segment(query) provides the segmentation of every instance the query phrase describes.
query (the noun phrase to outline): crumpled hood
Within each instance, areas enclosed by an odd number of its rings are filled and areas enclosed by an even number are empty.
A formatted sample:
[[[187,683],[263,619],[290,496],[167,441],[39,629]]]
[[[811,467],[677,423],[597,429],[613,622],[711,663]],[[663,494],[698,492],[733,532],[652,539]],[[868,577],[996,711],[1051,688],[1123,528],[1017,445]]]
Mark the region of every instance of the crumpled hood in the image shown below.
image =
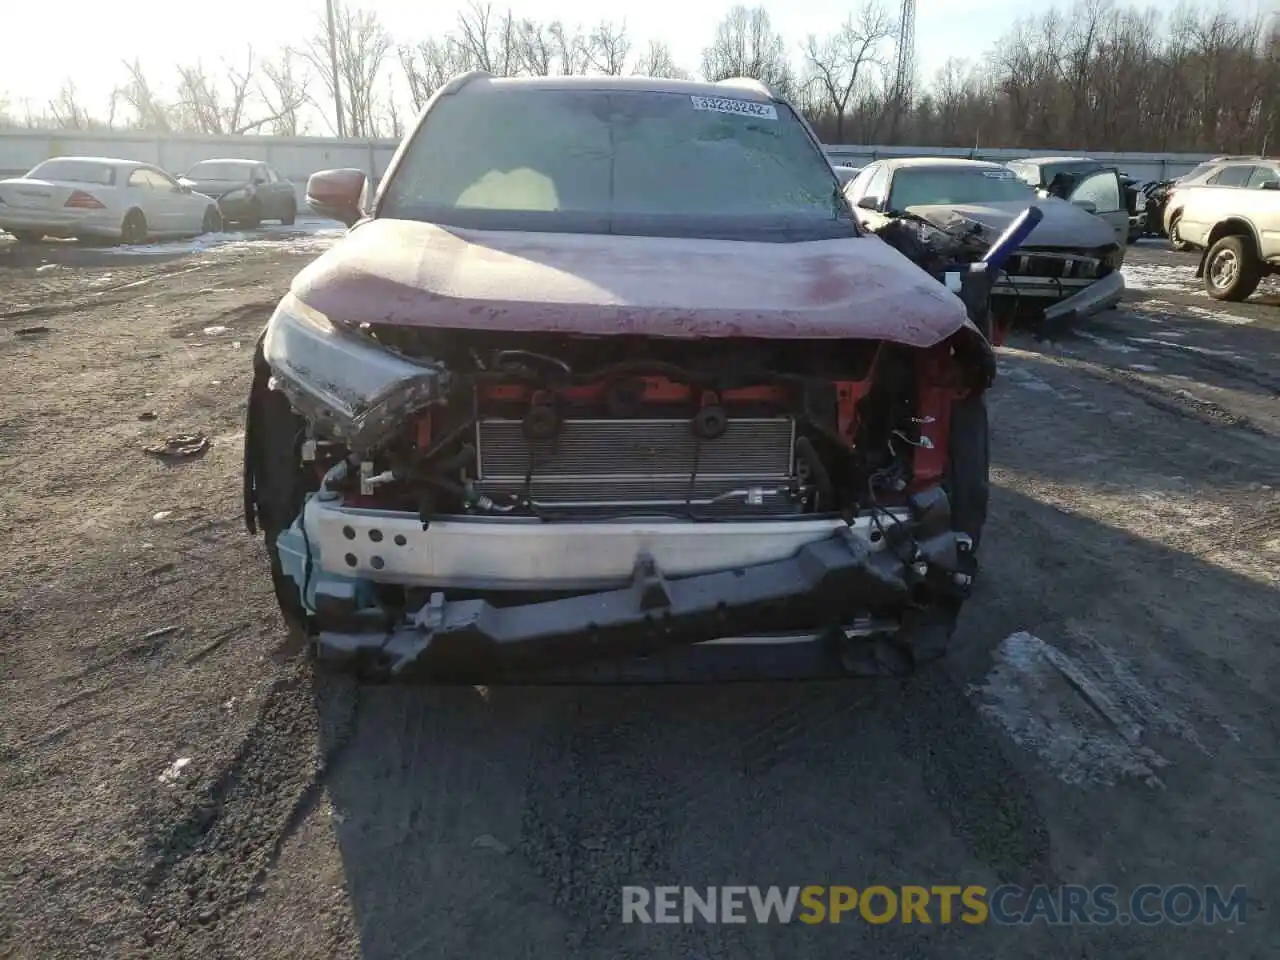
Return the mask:
[[[851,338],[885,339],[923,348],[934,345],[969,323],[961,301],[878,237],[868,236],[799,243],[783,243],[471,230],[381,218],[356,225],[345,238],[297,275],[290,290],[298,299],[336,321],[481,330],[565,332],[599,335],[624,334],[668,337]]]
[[[927,220],[944,230],[964,229],[972,222],[980,223],[992,231],[991,241],[999,236],[1024,210],[1033,205],[1040,208],[1044,215],[1023,245],[1030,247],[1053,247],[1094,248],[1116,243],[1116,237],[1108,222],[1068,202],[1055,198],[1047,198],[1030,203],[1021,201],[975,204],[920,205],[909,207],[907,211]]]

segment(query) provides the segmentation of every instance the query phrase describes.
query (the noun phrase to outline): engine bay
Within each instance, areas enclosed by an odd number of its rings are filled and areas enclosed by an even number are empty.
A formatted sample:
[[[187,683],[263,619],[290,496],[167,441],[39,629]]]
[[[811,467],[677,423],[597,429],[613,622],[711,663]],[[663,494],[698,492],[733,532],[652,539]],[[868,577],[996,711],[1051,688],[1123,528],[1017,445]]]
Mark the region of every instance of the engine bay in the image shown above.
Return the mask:
[[[814,515],[854,516],[870,508],[898,506],[912,490],[940,480],[945,464],[945,429],[950,400],[965,388],[955,354],[962,342],[922,351],[882,341],[700,340],[528,333],[522,334],[367,325],[358,333],[402,358],[448,371],[448,390],[398,419],[376,445],[354,452],[311,420],[301,454],[320,478],[343,459],[360,462],[342,481],[343,498],[353,506],[416,513],[426,525],[436,518],[463,515],[529,517],[570,521],[659,517],[706,521]]]

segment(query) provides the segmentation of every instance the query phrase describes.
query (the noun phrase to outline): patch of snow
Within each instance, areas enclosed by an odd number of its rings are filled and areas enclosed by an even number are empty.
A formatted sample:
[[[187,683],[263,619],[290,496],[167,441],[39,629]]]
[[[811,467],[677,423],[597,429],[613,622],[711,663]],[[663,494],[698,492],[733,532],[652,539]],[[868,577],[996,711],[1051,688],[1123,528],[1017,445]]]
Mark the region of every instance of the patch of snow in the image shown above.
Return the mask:
[[[229,332],[230,328],[223,325],[215,325],[203,328],[203,334],[211,336],[220,335]]]
[[[272,225],[250,232],[222,232],[206,234],[189,239],[113,248],[110,253],[124,257],[148,257],[190,254],[219,254],[261,248],[276,248],[294,252],[320,252],[327,249],[346,232],[346,228],[331,221],[316,219],[303,219],[290,226]]]
[[[1193,305],[1179,305],[1157,299],[1150,299],[1145,301],[1134,302],[1127,305],[1130,311],[1139,313],[1146,319],[1157,322],[1174,321],[1190,316],[1230,325],[1249,325],[1255,323],[1252,318],[1236,315],[1222,309],[1209,309]]]
[[[1080,329],[1074,332],[1079,336],[1095,344],[1108,351],[1125,354],[1137,352],[1137,348],[1116,342]]]
[[[1194,306],[1188,306],[1183,309],[1190,315],[1229,325],[1250,325],[1254,323],[1253,318],[1238,316],[1222,310],[1212,310]]]
[[[1058,395],[1058,391],[1050,384],[1034,372],[1024,367],[1006,362],[1000,365],[999,373],[1021,388],[1031,391]]]
[[[1190,266],[1168,266],[1127,263],[1122,266],[1126,289],[1140,290],[1151,289],[1195,289],[1198,284],[1195,274],[1195,268]]]
[[[1153,365],[1137,363],[1128,364],[1129,369],[1141,372],[1152,373],[1158,372],[1158,368]]]
[[[191,758],[187,757],[176,759],[157,779],[163,783],[171,783],[176,781],[184,768],[191,762]]]
[[[1209,712],[1200,695],[1176,675],[1157,676],[1155,686],[1165,697],[1158,697],[1142,680],[1133,665],[1110,648],[1084,637],[1082,654],[1073,657],[1029,632],[1020,631],[1003,640],[995,654],[995,665],[982,684],[968,688],[982,716],[1004,730],[1016,744],[1037,754],[1062,781],[1071,784],[1113,785],[1124,778],[1137,778],[1151,786],[1164,787],[1157,772],[1172,762],[1146,743],[1154,735],[1174,736],[1208,755],[1212,755],[1186,714]],[[1175,695],[1181,703],[1168,702]],[[1216,717],[1218,727],[1227,729]]]
[[[1174,343],[1158,339],[1138,337],[1128,337],[1129,342],[1152,346],[1161,346],[1208,356],[1235,359],[1240,359],[1237,353],[1229,350],[1223,350],[1196,346],[1188,344]]]

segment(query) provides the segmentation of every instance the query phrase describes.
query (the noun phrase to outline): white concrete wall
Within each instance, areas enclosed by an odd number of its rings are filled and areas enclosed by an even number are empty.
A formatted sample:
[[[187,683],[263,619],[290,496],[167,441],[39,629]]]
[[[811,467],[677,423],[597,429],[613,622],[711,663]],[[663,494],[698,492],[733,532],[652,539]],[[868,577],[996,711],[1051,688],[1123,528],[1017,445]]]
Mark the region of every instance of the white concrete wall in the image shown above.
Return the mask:
[[[87,133],[72,131],[0,130],[0,176],[20,175],[43,160],[54,156],[83,155],[106,156],[150,162],[179,175],[200,160],[218,157],[239,157],[265,160],[302,188],[309,174],[326,168],[355,167],[380,178],[398,143],[393,140],[360,141],[313,137],[306,138],[186,136],[161,137],[133,132]],[[1078,155],[1078,151],[1027,151],[1023,150],[869,146],[849,145],[827,147],[833,161],[858,166],[877,158],[900,156],[962,156],[1001,161],[1030,155]],[[1125,154],[1089,151],[1088,156],[1117,163],[1124,171],[1142,180],[1170,178],[1186,172],[1209,155],[1165,154]]]

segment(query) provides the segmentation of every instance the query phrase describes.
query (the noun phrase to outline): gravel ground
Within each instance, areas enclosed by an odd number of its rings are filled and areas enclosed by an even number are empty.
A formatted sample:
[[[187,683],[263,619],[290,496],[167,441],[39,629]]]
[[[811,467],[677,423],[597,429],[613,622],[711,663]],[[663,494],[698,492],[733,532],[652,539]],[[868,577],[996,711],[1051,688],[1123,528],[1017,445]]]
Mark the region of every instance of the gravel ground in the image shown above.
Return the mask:
[[[291,277],[332,236],[317,226],[129,255],[50,245],[34,253],[0,245],[0,359],[9,385],[0,415],[0,524],[10,548],[0,551],[0,798],[0,957],[279,957],[776,958],[1271,957],[1280,947],[1272,893],[1280,886],[1275,631],[1280,551],[1280,291],[1225,309],[1196,290],[1192,259],[1147,242],[1131,251],[1127,302],[1059,343],[1014,336],[991,398],[995,482],[983,577],[946,665],[904,682],[686,688],[431,690],[316,681],[283,645],[260,542],[244,533],[240,513],[240,446],[253,340]],[[640,926],[619,923],[622,884],[1002,884],[1246,884],[1250,893],[1247,925],[1067,928],[946,925]],[[142,453],[145,443],[193,432],[212,439],[205,455],[172,466]]]

